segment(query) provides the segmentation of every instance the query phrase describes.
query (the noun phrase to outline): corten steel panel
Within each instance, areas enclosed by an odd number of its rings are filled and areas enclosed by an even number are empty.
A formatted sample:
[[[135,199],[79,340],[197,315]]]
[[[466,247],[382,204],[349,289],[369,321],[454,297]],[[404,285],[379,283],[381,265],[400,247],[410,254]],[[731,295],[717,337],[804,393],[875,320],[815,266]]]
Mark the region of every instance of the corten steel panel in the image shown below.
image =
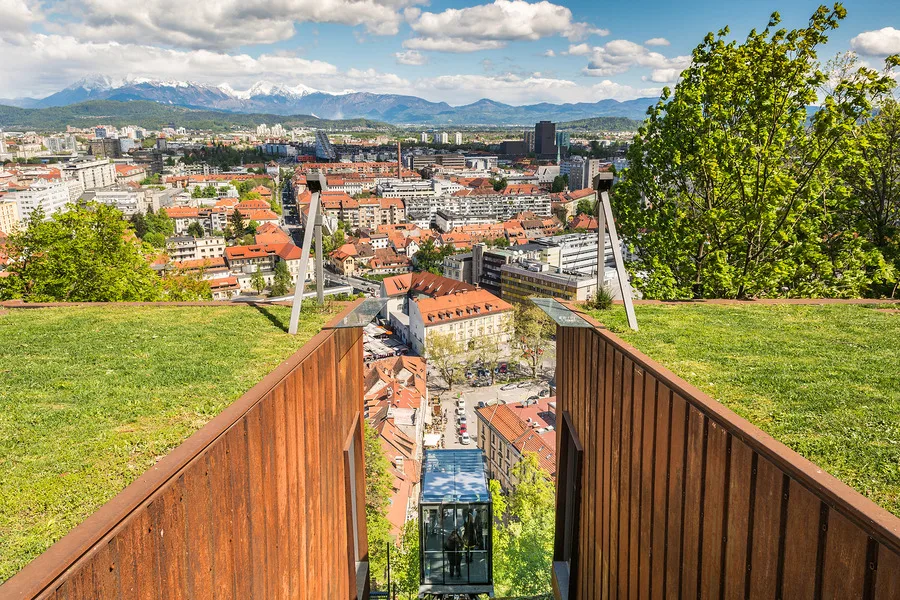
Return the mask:
[[[568,411],[585,448],[578,548],[584,561],[571,586],[579,598],[698,598],[702,599],[789,598],[897,598],[900,587],[900,521],[602,328],[558,329],[557,361],[558,411]]]
[[[356,567],[349,564],[343,445],[353,423],[362,412],[363,360],[361,331],[356,329],[324,330],[227,409],[0,588],[0,598],[14,600],[34,598],[68,600],[218,598],[354,598],[356,591],[348,576]],[[364,515],[363,437],[360,427],[358,437],[357,486],[357,510]],[[367,560],[364,516],[358,523],[361,559]]]

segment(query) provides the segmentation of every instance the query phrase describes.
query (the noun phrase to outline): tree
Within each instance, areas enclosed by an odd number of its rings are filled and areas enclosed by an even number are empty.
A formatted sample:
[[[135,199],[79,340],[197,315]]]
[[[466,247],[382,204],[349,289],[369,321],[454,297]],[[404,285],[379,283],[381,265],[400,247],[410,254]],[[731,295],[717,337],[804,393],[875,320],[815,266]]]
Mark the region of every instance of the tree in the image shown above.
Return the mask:
[[[390,465],[379,440],[379,433],[365,420],[364,425],[364,441],[366,494],[366,520],[371,578],[375,583],[384,581],[387,570],[386,546],[390,541],[390,524],[386,517],[392,491],[392,478],[389,471]]]
[[[555,498],[554,487],[549,474],[540,467],[537,455],[527,451],[511,470],[512,479],[518,482],[507,498],[501,492],[499,482],[492,480],[489,484],[492,497],[494,519],[493,530],[493,557],[495,590],[499,596],[528,597],[551,593],[550,579],[555,523]]]
[[[491,379],[492,386],[495,380],[496,370],[504,354],[504,349],[499,342],[497,337],[490,335],[483,335],[476,339],[475,348],[477,355],[485,369],[489,370]]]
[[[152,247],[161,249],[165,248],[166,243],[166,239],[161,233],[153,231],[148,233],[144,237],[144,241],[152,246]]]
[[[595,216],[597,207],[597,202],[593,202],[588,199],[582,199],[577,203],[576,210],[576,214],[585,214],[591,216]]]
[[[849,155],[857,122],[872,110],[872,99],[896,85],[889,76],[861,67],[851,75],[822,72],[816,52],[847,13],[839,3],[831,9],[821,6],[812,16],[806,28],[788,31],[777,27],[781,19],[775,12],[764,30],[751,32],[743,43],[728,40],[729,28],[708,35],[693,53],[691,63],[672,92],[666,87],[629,149],[629,164],[612,198],[620,232],[637,258],[629,264],[637,288],[650,298],[813,296],[855,296],[864,292],[868,282],[858,274],[877,266],[879,256],[867,251],[854,232],[842,231],[836,218],[843,200],[835,175],[841,162]],[[811,116],[807,107],[816,104],[821,105]],[[824,90],[831,77],[833,87]]]
[[[144,237],[149,230],[149,225],[143,213],[137,212],[131,216],[129,220],[136,234],[140,239],[144,239]]]
[[[238,238],[244,235],[245,227],[242,215],[239,210],[234,210],[229,218],[229,225],[233,238]]]
[[[454,253],[452,245],[445,245],[440,248],[437,247],[432,239],[427,239],[420,247],[413,257],[417,268],[421,271],[428,271],[438,275],[442,274],[443,260]]]
[[[266,285],[264,277],[258,265],[257,265],[255,270],[251,276],[251,285],[256,291],[258,295],[262,293]]]
[[[190,224],[187,229],[187,234],[196,238],[200,238],[204,237],[204,229],[199,223],[195,221]]]
[[[9,260],[7,267],[8,276],[0,279],[0,297],[7,299],[20,298],[28,302],[75,301],[155,301],[164,298],[159,277],[151,268],[144,256],[140,242],[130,229],[121,212],[107,205],[92,202],[80,205],[69,205],[65,212],[55,214],[47,221],[41,209],[34,211],[25,229],[10,234],[5,249]]]
[[[398,590],[405,595],[406,600],[412,600],[418,597],[420,578],[420,564],[419,555],[420,545],[419,541],[418,520],[413,518],[405,523],[399,541],[399,546],[392,560],[392,581],[396,582]]]
[[[491,178],[490,181],[495,192],[499,192],[504,190],[508,185],[508,180],[504,176],[499,178]]]
[[[433,333],[428,336],[426,352],[427,360],[438,372],[446,383],[449,391],[454,383],[461,381],[464,364],[462,347],[453,334],[443,334]]]
[[[517,348],[522,352],[522,356],[532,371],[532,376],[537,377],[538,370],[543,361],[552,356],[553,352],[552,338],[556,332],[554,322],[541,310],[530,302],[524,302],[514,305],[514,342]]]
[[[859,129],[859,143],[853,146],[855,151],[845,166],[843,177],[849,189],[852,208],[848,213],[847,227],[861,232],[872,245],[878,249],[893,268],[893,285],[884,291],[893,297],[897,290],[897,282],[900,277],[900,105],[894,98],[888,97],[880,102],[875,112]]]
[[[558,193],[562,192],[566,190],[568,186],[568,175],[561,175],[555,177],[551,185],[551,193]]]
[[[291,277],[286,261],[279,260],[275,267],[273,284],[271,288],[271,294],[277,297],[286,295],[290,292],[291,286]]]
[[[159,211],[155,212],[148,210],[145,216],[148,228],[148,231],[158,233],[164,237],[168,237],[174,234],[175,226],[174,221],[169,217],[164,209],[160,209]]]

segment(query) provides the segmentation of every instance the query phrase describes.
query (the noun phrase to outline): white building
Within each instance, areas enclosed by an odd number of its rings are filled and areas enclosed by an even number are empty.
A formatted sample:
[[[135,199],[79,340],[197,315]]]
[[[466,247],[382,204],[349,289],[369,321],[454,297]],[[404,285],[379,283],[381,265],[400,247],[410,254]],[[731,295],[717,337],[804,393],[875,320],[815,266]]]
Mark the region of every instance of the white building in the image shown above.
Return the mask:
[[[26,188],[12,192],[6,197],[17,203],[19,218],[23,221],[29,220],[33,211],[39,206],[43,208],[46,218],[65,209],[66,204],[70,202],[69,187],[65,182],[57,181],[35,180]]]
[[[510,342],[512,331],[513,309],[510,304],[482,289],[467,291],[463,291],[437,297],[426,297],[409,300],[409,342],[416,353],[427,356],[428,337],[436,334],[453,336],[465,351],[473,347],[478,339],[489,336],[495,339],[503,347]]]
[[[426,132],[422,132],[420,137],[420,141],[423,143],[428,143],[429,139],[428,133]]]
[[[145,202],[145,198],[143,190],[137,190],[125,187],[111,188],[94,192],[94,200],[100,203],[117,208],[126,216],[131,216],[137,213],[144,212]]]
[[[575,156],[561,162],[559,170],[559,174],[563,176],[568,175],[568,186],[570,190],[578,190],[593,187],[593,181],[596,176],[600,174],[603,163],[598,159],[586,159],[580,156]]]
[[[440,143],[443,144],[449,144],[449,140],[450,140],[449,134],[446,132],[441,132],[440,135]]]
[[[508,195],[496,194],[485,195],[479,194],[466,194],[435,197],[412,197],[405,200],[407,222],[437,224],[437,211],[441,210],[462,217],[489,217],[496,221],[507,221],[519,213],[529,211],[540,217],[551,217],[551,202],[549,194]]]
[[[456,132],[454,135],[454,141],[455,145],[461,145],[463,142],[463,137],[461,132]]]
[[[77,179],[81,184],[84,190],[92,190],[111,186],[115,184],[116,180],[116,175],[114,165],[105,158],[96,160],[86,159],[80,159],[71,161],[65,164],[62,168],[63,173],[70,179]]]
[[[212,237],[196,238],[192,236],[177,236],[166,239],[166,249],[169,256],[172,261],[179,262],[190,260],[200,260],[210,258],[219,258],[223,256],[225,251],[226,245],[224,237]]]

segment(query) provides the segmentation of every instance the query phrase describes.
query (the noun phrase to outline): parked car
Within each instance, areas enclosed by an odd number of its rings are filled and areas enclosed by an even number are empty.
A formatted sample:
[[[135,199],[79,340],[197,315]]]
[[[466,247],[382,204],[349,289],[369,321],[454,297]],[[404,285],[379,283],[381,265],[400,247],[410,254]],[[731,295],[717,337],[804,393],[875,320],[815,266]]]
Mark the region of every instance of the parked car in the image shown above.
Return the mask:
[[[498,366],[499,373],[503,373],[503,374],[507,373],[507,363],[500,363],[499,368]]]
[[[539,396],[542,398],[549,397],[550,392],[546,389],[542,389],[541,391],[540,389]]]
[[[462,425],[465,425],[467,422],[467,420],[465,416],[460,416],[458,419],[458,423]]]
[[[459,398],[456,402],[456,407],[459,408],[465,408],[465,402],[463,398]]]
[[[515,383],[510,383],[503,385],[500,389],[504,391],[513,390],[511,389],[515,389],[520,386],[519,385]]]
[[[471,439],[468,433],[462,433],[460,436],[460,442],[465,445],[466,445],[470,444],[471,440]]]
[[[464,416],[465,414],[465,409],[466,408],[457,406],[455,410],[455,414],[458,416]]]
[[[466,423],[460,423],[459,428],[459,433],[462,434],[467,432],[467,427]]]
[[[519,388],[524,388],[533,385],[533,382],[529,381],[522,381],[524,382],[520,382],[517,386]]]
[[[477,404],[477,408],[484,408],[486,405],[487,404],[483,401],[479,401]]]
[[[533,395],[527,398],[527,402],[531,403],[535,403],[539,401],[539,396],[535,395]]]

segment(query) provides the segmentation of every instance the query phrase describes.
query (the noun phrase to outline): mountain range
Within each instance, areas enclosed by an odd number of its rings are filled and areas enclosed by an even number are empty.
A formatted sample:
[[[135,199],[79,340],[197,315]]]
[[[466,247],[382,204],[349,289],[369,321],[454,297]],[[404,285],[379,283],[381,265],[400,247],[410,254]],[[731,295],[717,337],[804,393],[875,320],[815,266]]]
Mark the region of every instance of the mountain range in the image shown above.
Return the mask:
[[[323,119],[370,119],[397,125],[467,126],[478,125],[500,126],[531,125],[537,120],[569,121],[599,117],[619,117],[642,120],[648,107],[656,102],[656,98],[641,98],[624,102],[608,99],[594,103],[540,104],[516,106],[485,99],[461,106],[452,106],[445,102],[431,102],[415,96],[364,92],[326,93],[300,85],[291,87],[263,81],[242,92],[227,85],[216,86],[186,81],[161,81],[138,78],[115,80],[105,76],[94,76],[83,79],[60,91],[40,99],[28,98],[0,99],[0,104],[22,108],[43,108],[67,106],[91,100],[150,101],[173,106],[238,113],[264,113],[278,115],[309,115]]]

